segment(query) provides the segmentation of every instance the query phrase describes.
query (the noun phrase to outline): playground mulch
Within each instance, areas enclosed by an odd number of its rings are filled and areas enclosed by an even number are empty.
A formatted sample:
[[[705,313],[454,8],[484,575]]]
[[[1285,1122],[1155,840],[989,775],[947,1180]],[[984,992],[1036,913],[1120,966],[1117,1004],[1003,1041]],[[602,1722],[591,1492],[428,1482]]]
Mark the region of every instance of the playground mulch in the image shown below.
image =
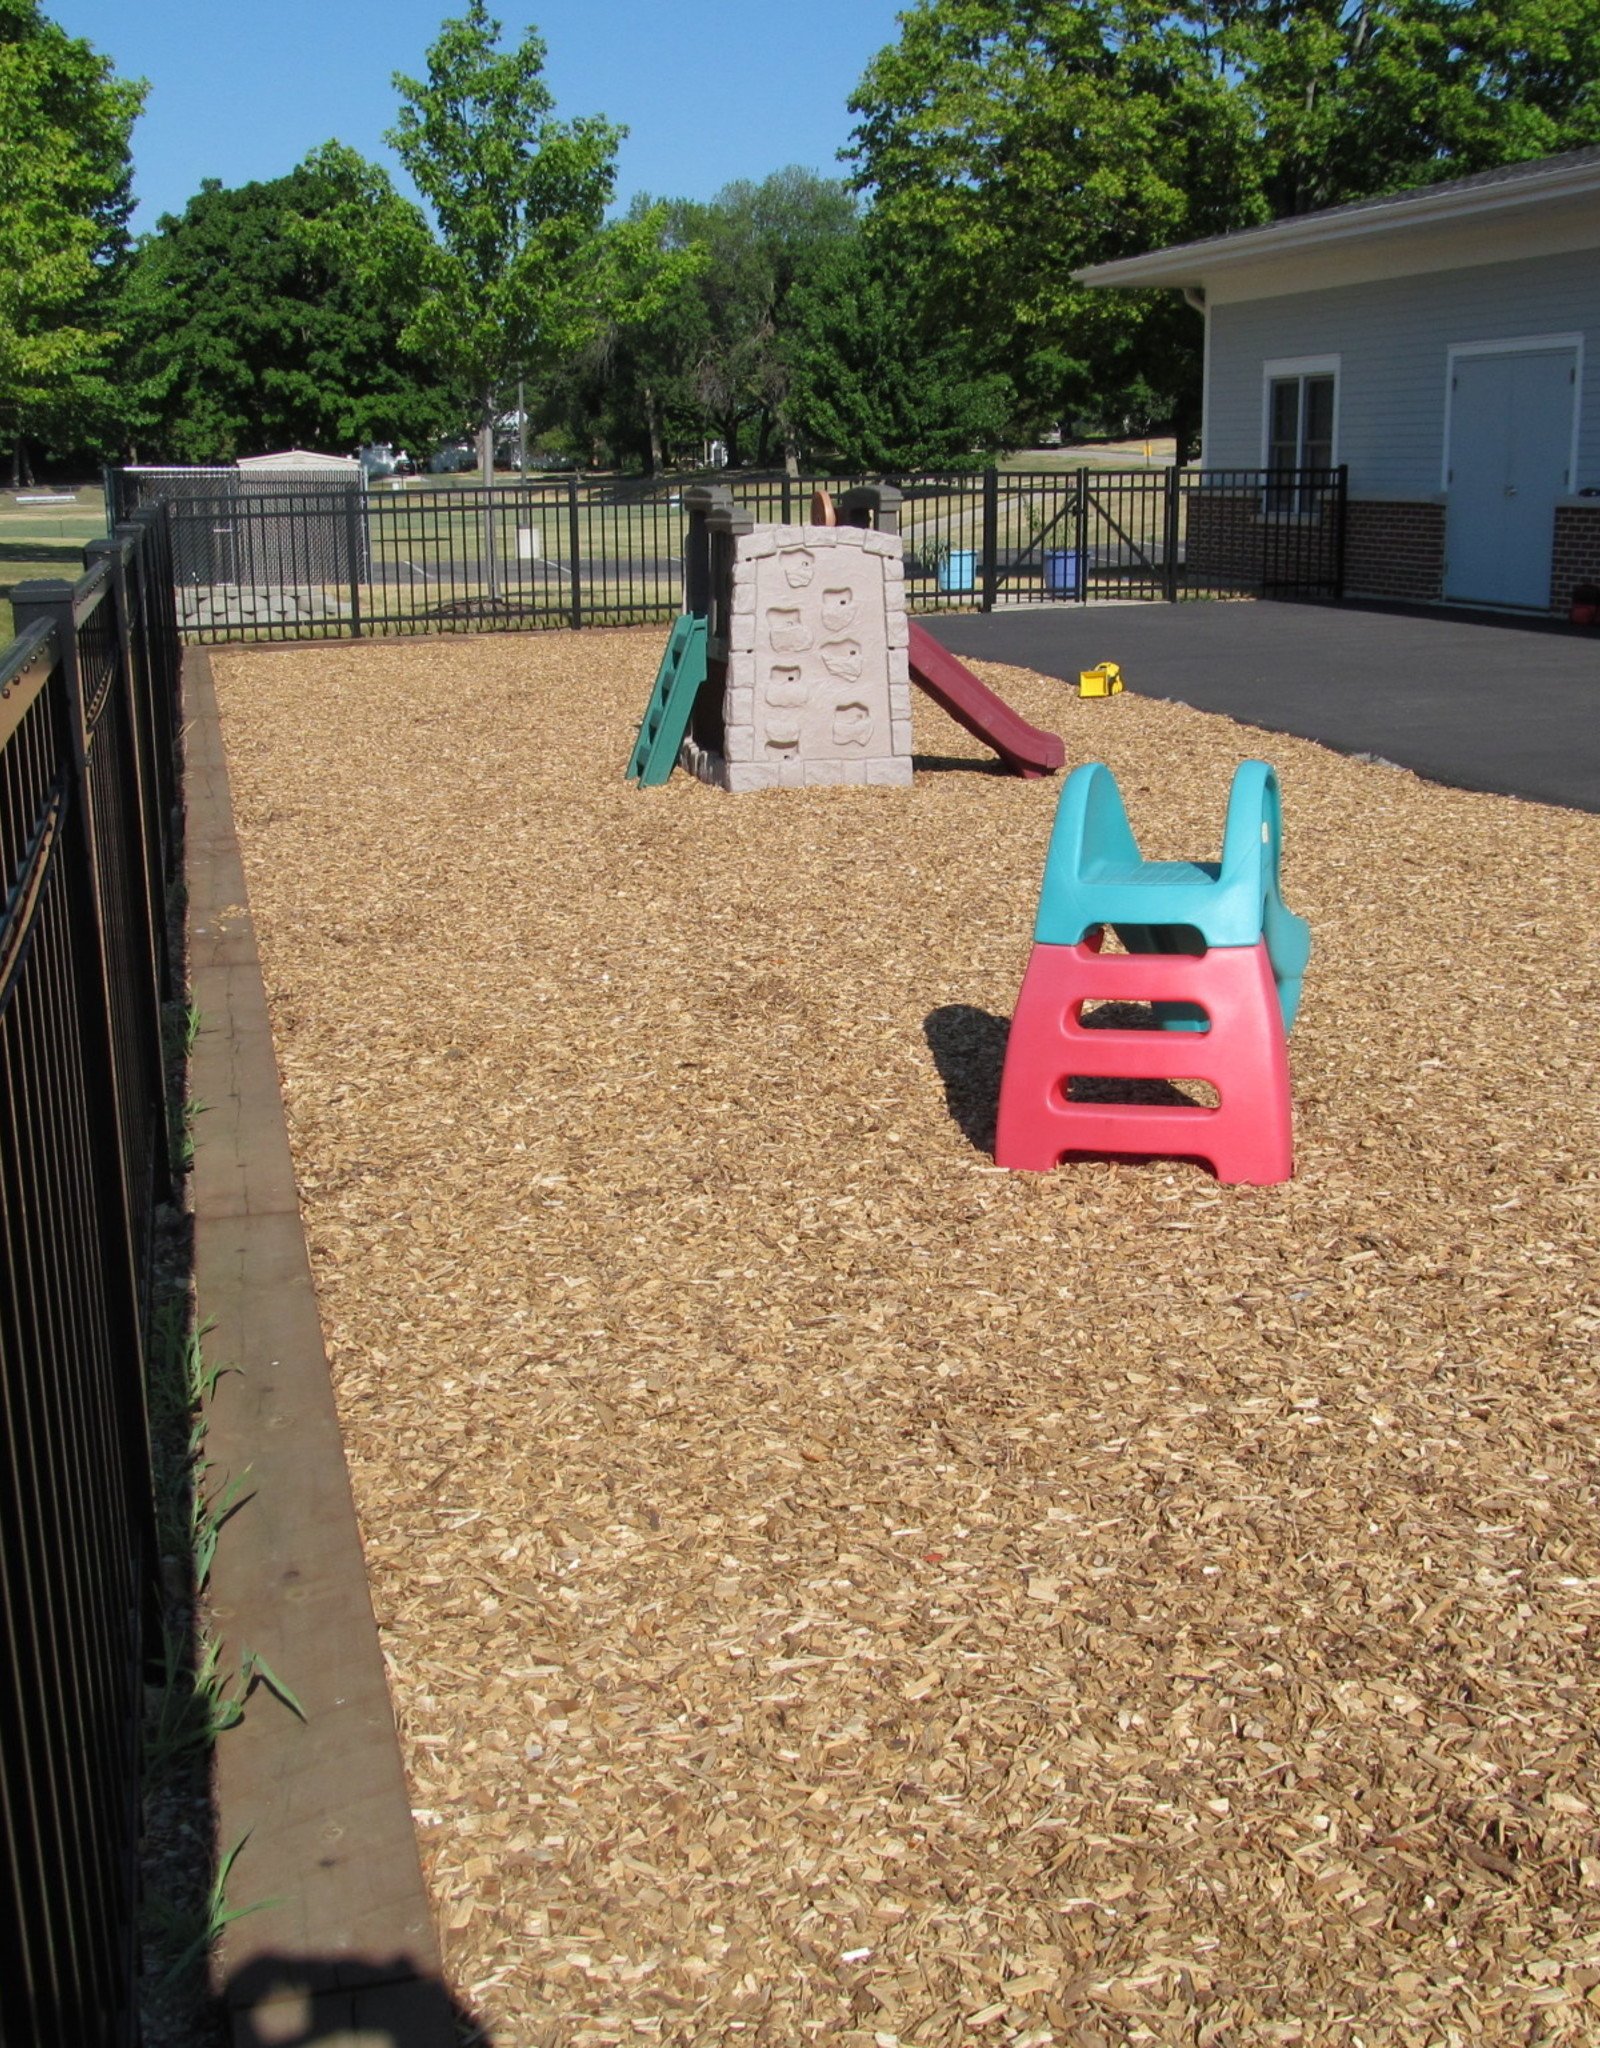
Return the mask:
[[[1225,1187],[1178,1163],[998,1172],[988,1155],[998,1074],[1059,784],[992,774],[978,746],[919,700],[915,787],[729,797],[684,779],[641,793],[621,777],[663,636],[600,633],[217,654],[215,665],[308,1236],[418,1828],[453,1985],[502,2048],[624,2043],[1123,2044],[1582,2042],[1600,2037],[1599,1236],[1600,818],[1424,784],[1409,774],[1148,698],[1085,702],[1022,670],[982,669],[1026,716],[1115,768],[1148,855],[1214,855],[1234,763],[1266,750],[1284,779],[1288,900],[1311,919],[1316,947],[1294,1042],[1297,1178],[1280,1188]]]

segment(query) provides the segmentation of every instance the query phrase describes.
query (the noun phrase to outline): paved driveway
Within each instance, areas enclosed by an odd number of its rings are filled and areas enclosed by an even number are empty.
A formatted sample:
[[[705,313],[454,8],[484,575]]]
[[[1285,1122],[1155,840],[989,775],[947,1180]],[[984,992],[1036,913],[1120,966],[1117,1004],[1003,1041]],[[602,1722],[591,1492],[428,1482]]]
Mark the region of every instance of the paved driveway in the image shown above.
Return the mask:
[[[1342,752],[1374,754],[1446,784],[1600,812],[1600,632],[1549,631],[1511,623],[1391,614],[1351,608],[1263,601],[1105,607],[1054,606],[921,621],[957,655],[1012,663],[1075,681],[1079,670],[1105,658],[1120,662],[1128,689],[1230,715],[1251,725],[1314,739]]]

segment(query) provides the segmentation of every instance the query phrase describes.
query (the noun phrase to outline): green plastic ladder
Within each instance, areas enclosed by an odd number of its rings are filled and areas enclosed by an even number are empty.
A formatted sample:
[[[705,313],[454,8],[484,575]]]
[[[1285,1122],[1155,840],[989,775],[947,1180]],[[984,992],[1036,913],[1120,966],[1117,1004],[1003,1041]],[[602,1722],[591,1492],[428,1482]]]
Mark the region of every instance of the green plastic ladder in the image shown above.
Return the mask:
[[[646,787],[664,784],[673,772],[697,695],[707,675],[707,623],[705,617],[686,614],[675,620],[657,675],[628,768],[628,778]]]

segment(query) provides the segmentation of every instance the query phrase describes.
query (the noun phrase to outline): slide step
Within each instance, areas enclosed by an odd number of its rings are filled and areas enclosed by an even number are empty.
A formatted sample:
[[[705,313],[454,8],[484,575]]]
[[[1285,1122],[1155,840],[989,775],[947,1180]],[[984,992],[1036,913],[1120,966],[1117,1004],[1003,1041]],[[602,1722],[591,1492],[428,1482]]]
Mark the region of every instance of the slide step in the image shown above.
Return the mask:
[[[645,787],[663,785],[673,773],[699,689],[707,675],[707,625],[706,618],[684,614],[675,621],[659,667],[627,771],[627,778]]]

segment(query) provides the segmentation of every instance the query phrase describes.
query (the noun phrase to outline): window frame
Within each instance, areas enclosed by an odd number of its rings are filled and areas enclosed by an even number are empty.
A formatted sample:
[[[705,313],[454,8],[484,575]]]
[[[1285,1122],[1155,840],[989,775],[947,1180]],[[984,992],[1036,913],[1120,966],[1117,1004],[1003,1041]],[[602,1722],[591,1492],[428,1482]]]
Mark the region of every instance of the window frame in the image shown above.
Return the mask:
[[[1305,470],[1306,384],[1313,379],[1328,378],[1333,386],[1328,468],[1334,471],[1339,465],[1342,387],[1342,357],[1338,352],[1297,357],[1264,359],[1262,369],[1261,470],[1270,477],[1272,466],[1274,392],[1277,387],[1292,381],[1299,385],[1296,428],[1296,471]],[[1297,485],[1291,501],[1273,503],[1270,483],[1263,492],[1262,513],[1266,517],[1299,518],[1309,515]]]

